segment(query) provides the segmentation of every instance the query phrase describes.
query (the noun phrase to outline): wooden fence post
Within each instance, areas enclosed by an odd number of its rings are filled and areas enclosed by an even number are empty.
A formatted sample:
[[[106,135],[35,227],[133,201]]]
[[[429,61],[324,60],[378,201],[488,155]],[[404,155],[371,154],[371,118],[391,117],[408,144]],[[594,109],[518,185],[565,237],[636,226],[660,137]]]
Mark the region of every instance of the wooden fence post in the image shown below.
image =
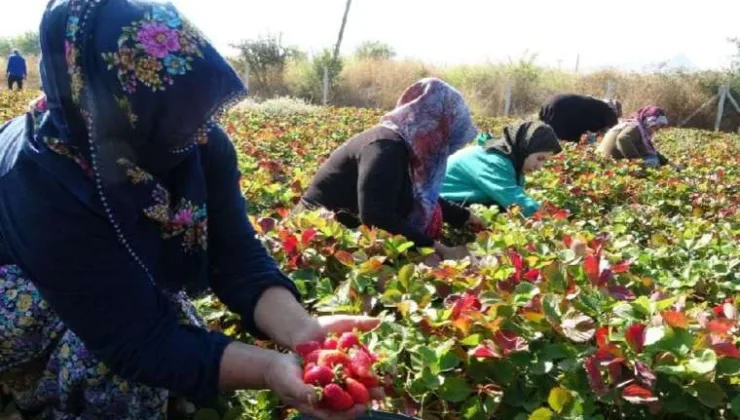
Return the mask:
[[[511,82],[507,82],[507,84],[505,90],[504,104],[503,115],[508,118],[511,108],[512,85],[512,83]]]
[[[323,83],[323,104],[325,107],[328,103],[329,93],[329,72],[328,67],[324,66]]]
[[[720,130],[722,118],[723,118],[724,112],[725,103],[727,95],[729,88],[727,85],[722,85],[720,88],[718,106],[717,115],[715,125],[715,131],[717,132]]]

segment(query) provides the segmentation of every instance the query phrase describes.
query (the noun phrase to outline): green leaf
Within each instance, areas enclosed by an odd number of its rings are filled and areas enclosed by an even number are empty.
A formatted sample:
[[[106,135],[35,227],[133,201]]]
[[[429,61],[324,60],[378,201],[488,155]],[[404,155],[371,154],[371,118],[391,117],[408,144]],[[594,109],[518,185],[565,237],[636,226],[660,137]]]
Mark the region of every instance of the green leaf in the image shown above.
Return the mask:
[[[740,418],[740,395],[737,395],[731,402],[731,409],[734,414],[738,417]]]
[[[682,365],[660,365],[654,368],[655,371],[669,375],[676,376],[682,376],[686,373],[686,368]]]
[[[722,388],[717,384],[709,382],[700,382],[692,386],[697,393],[697,398],[705,405],[710,408],[717,408],[722,404],[726,397],[726,396]]]
[[[465,346],[474,347],[481,343],[482,339],[481,335],[479,334],[473,334],[460,341],[461,345]]]
[[[194,416],[194,420],[222,420],[220,415],[215,409],[205,408],[207,409],[202,409],[196,412]]]
[[[721,376],[736,377],[740,377],[740,359],[721,358],[723,359],[718,360],[716,371],[717,375]]]
[[[455,368],[459,365],[461,361],[459,357],[453,352],[448,350],[442,353],[439,358],[437,362],[440,372],[443,372],[451,370]]]
[[[399,270],[398,277],[399,282],[403,287],[405,291],[409,291],[411,288],[410,281],[412,277],[415,272],[415,266],[412,264],[407,264]]]
[[[482,404],[479,398],[473,397],[466,401],[462,408],[462,412],[463,418],[469,420],[486,419]]]
[[[697,356],[689,360],[687,367],[690,372],[700,375],[704,375],[714,371],[717,365],[717,356],[715,352],[709,349],[705,349],[698,352]]]
[[[560,387],[556,387],[551,389],[548,398],[548,403],[550,406],[556,413],[561,414],[571,405],[573,401],[573,397],[570,392]]]
[[[471,392],[472,392],[470,387],[464,379],[456,377],[445,377],[444,381],[438,391],[439,397],[446,401],[455,403],[463,401],[470,396]]]
[[[554,417],[552,411],[546,408],[540,408],[536,410],[529,416],[528,420],[550,420]]]
[[[644,345],[646,346],[650,346],[657,343],[664,338],[665,334],[665,326],[652,326],[647,328],[645,332],[645,336]]]
[[[560,302],[562,301],[562,297],[552,294],[547,294],[542,297],[542,308],[549,321],[553,323],[560,324],[562,316],[560,309]]]
[[[652,303],[648,297],[644,296],[641,296],[632,303],[632,307],[637,311],[643,315],[648,316],[652,315]]]
[[[657,346],[659,348],[681,356],[687,356],[690,352],[693,345],[693,336],[686,329],[674,329],[666,326],[665,336]]]

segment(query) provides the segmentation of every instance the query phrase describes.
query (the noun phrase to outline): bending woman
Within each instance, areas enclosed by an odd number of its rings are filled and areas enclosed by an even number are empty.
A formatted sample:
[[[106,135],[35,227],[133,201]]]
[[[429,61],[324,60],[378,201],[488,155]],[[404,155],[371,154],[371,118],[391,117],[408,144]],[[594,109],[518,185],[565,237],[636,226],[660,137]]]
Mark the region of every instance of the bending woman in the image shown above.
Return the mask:
[[[616,160],[625,159],[642,159],[647,166],[656,167],[668,164],[669,160],[656,149],[653,140],[655,133],[669,124],[665,113],[661,108],[654,106],[648,106],[639,110],[627,120],[611,129],[604,138],[598,148],[598,152],[605,156]]]
[[[383,117],[380,124],[359,134],[337,149],[319,169],[302,199],[299,208],[313,209],[323,207],[336,213],[339,220],[350,228],[365,224],[383,229],[391,233],[403,235],[420,247],[433,247],[442,258],[456,259],[466,255],[462,248],[449,248],[438,242],[444,221],[459,227],[466,224],[481,225],[481,221],[467,210],[451,204],[439,197],[448,156],[474,139],[477,134],[470,112],[461,94],[451,86],[438,79],[428,78],[415,83],[404,92],[395,109]]]
[[[541,108],[539,115],[539,120],[551,126],[560,140],[578,143],[588,137],[588,141],[592,142],[618,123],[617,111],[608,103],[593,97],[571,94],[558,94],[548,98]]]
[[[524,192],[525,175],[540,170],[548,159],[562,150],[554,130],[549,126],[540,122],[521,122],[516,125],[505,127],[503,138],[495,139],[489,134],[481,134],[478,138],[478,145],[464,149],[452,155],[448,162],[447,172],[443,186],[442,195],[447,200],[465,205],[474,204],[497,205],[504,210],[515,204],[522,208],[524,216],[530,216],[538,210],[541,205]]]
[[[363,318],[312,318],[298,302],[299,292],[261,245],[246,217],[234,147],[213,119],[215,112],[247,93],[235,72],[196,29],[165,3],[140,0],[59,0],[50,2],[41,23],[42,75],[46,100],[38,101],[39,109],[0,126],[0,366],[0,386],[10,390],[18,408],[43,418],[164,419],[170,396],[184,397],[198,404],[210,401],[221,391],[270,388],[287,402],[324,419],[331,417],[310,407],[314,390],[301,381],[301,369],[292,356],[232,341],[220,332],[209,332],[185,293],[212,289],[231,310],[242,316],[244,329],[288,347],[332,331],[372,327],[377,321]],[[365,407],[356,407],[338,418],[353,418]]]

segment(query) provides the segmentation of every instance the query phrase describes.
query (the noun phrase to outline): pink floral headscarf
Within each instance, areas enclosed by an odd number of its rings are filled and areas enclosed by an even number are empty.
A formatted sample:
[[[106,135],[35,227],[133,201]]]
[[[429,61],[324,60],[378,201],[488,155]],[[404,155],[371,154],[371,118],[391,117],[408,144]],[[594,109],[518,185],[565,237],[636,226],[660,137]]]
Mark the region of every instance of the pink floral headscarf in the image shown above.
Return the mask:
[[[399,134],[406,142],[412,152],[411,169],[416,204],[409,218],[411,225],[425,232],[432,237],[437,237],[441,232],[441,213],[438,202],[442,184],[444,179],[448,157],[474,139],[479,133],[472,120],[471,113],[461,93],[444,81],[434,78],[425,78],[412,85],[402,94],[395,109],[382,117],[381,124]]]
[[[665,113],[664,110],[656,106],[648,106],[640,109],[633,114],[629,119],[631,121],[636,122],[641,134],[644,145],[647,149],[648,153],[653,154],[657,153],[657,152],[652,140],[652,136],[648,130],[654,128],[667,126],[669,122]]]

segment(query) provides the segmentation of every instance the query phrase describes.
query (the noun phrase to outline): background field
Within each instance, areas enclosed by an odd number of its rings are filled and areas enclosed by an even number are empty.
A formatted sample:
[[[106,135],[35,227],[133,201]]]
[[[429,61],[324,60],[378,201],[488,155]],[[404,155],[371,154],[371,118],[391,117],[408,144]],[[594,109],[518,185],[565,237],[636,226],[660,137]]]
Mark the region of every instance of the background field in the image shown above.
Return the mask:
[[[484,208],[475,209],[492,227],[477,235],[449,230],[445,238],[450,244],[469,242],[480,266],[449,263],[432,270],[404,239],[373,230],[348,231],[321,212],[285,219],[321,161],[348,137],[376,123],[382,112],[374,109],[320,108],[287,100],[254,105],[244,104],[221,120],[238,149],[243,191],[262,240],[304,295],[306,304],[316,313],[370,313],[387,321],[371,337],[370,346],[386,356],[382,368],[388,375],[390,397],[383,408],[429,419],[680,419],[730,419],[740,417],[740,334],[737,315],[740,299],[740,136],[682,129],[662,131],[656,142],[665,155],[686,168],[680,173],[668,168],[645,171],[636,164],[611,162],[596,156],[591,148],[570,146],[545,169],[528,180],[528,191],[546,204],[544,211],[532,219]],[[267,392],[247,392],[225,397],[217,406],[198,410],[198,419],[275,419],[291,415]],[[210,296],[200,297],[199,307],[212,328],[252,343],[240,330],[237,318]],[[34,93],[1,94],[0,122],[21,112]],[[480,127],[498,133],[506,119],[477,117]],[[677,87],[673,94],[681,98],[680,79],[657,80]],[[568,245],[579,237],[589,248],[573,251]],[[573,78],[574,87],[586,79]],[[347,74],[370,74],[368,69]],[[368,105],[390,106],[382,101]]]

